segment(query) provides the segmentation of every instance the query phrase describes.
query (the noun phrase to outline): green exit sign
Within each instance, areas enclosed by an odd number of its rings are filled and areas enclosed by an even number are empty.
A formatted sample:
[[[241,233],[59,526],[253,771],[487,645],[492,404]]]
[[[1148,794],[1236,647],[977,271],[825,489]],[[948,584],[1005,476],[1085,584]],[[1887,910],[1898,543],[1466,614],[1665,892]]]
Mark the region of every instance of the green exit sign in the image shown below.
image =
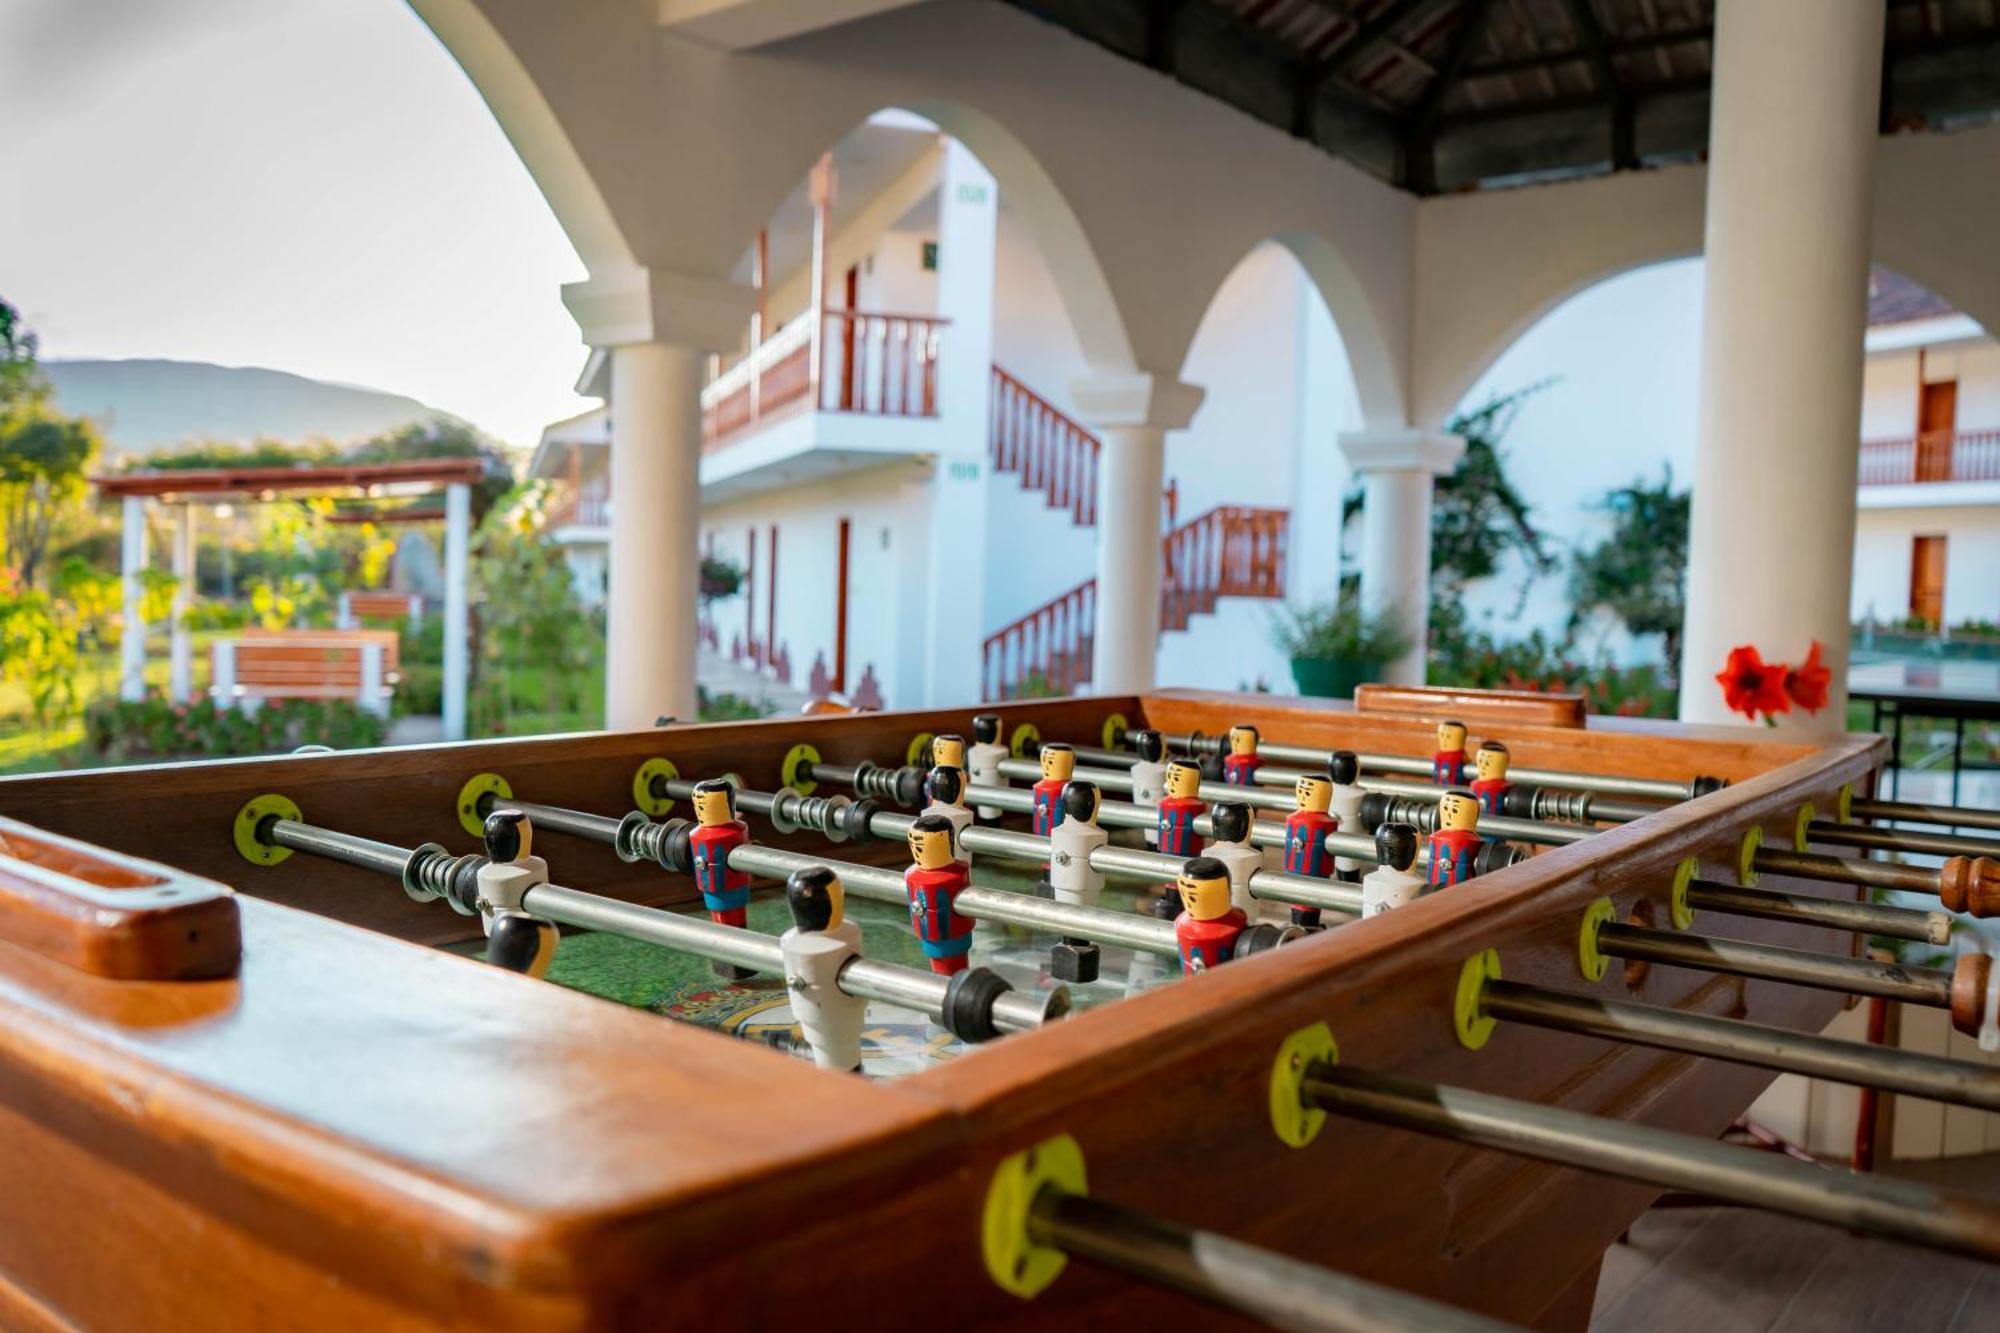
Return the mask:
[[[977,481],[981,474],[980,463],[968,461],[954,461],[948,465],[948,475],[952,480],[961,481]]]
[[[979,184],[969,183],[961,183],[957,188],[956,194],[959,202],[967,204],[983,204],[987,201],[989,193],[987,187]]]
[[[938,266],[938,243],[934,241],[927,241],[922,243],[922,268],[926,271],[936,271]]]

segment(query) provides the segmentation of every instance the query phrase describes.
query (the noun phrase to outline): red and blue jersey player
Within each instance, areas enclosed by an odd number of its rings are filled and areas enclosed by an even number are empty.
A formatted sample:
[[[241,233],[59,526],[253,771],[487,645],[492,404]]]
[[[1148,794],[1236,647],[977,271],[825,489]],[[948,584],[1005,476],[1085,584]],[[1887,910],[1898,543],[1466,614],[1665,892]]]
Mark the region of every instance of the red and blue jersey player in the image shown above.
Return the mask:
[[[1039,756],[1042,778],[1033,785],[1032,831],[1039,836],[1047,837],[1063,819],[1062,792],[1074,772],[1075,758],[1072,747],[1059,743],[1047,743],[1040,747]]]
[[[1199,849],[1194,827],[1195,820],[1208,808],[1198,795],[1201,781],[1200,769],[1192,760],[1176,759],[1168,764],[1164,780],[1165,793],[1156,806],[1159,851],[1171,855],[1191,858]]]
[[[1228,870],[1219,860],[1203,856],[1187,861],[1175,885],[1184,908],[1175,921],[1175,935],[1184,972],[1195,973],[1211,969],[1232,958],[1238,940],[1248,925],[1245,911],[1232,906]]]
[[[1265,761],[1259,753],[1260,733],[1255,726],[1238,724],[1230,727],[1227,737],[1227,751],[1222,762],[1223,781],[1232,785],[1251,786],[1255,784],[1255,774]]]
[[[1433,756],[1433,782],[1440,786],[1455,786],[1463,781],[1463,771],[1467,762],[1465,747],[1468,732],[1464,722],[1448,720],[1439,723],[1436,729],[1436,749]]]
[[[1479,801],[1469,790],[1458,788],[1445,792],[1439,799],[1436,830],[1429,837],[1429,853],[1428,884],[1434,888],[1457,884],[1476,875],[1476,859],[1484,841],[1477,832]]]
[[[923,815],[910,824],[907,837],[913,863],[904,876],[913,929],[934,973],[950,976],[968,967],[974,920],[956,910],[955,896],[969,886],[969,866],[954,858],[952,850],[953,825],[941,815]]]
[[[1334,785],[1328,773],[1304,773],[1298,779],[1295,786],[1296,809],[1287,817],[1282,867],[1286,872],[1314,878],[1330,878],[1334,869],[1334,858],[1326,846],[1326,834],[1340,829],[1340,819],[1329,811]],[[1294,904],[1291,909],[1293,923],[1303,926],[1318,926],[1321,922],[1320,910]]]
[[[1498,815],[1505,814],[1503,806],[1512,784],[1507,775],[1510,764],[1510,753],[1504,744],[1496,740],[1487,740],[1480,745],[1474,757],[1477,778],[1469,784],[1484,813]]]
[[[713,921],[740,928],[746,924],[751,875],[728,867],[728,851],[749,842],[749,827],[735,816],[733,789],[725,780],[711,779],[696,783],[691,798],[698,826],[690,833],[690,848],[695,881]]]

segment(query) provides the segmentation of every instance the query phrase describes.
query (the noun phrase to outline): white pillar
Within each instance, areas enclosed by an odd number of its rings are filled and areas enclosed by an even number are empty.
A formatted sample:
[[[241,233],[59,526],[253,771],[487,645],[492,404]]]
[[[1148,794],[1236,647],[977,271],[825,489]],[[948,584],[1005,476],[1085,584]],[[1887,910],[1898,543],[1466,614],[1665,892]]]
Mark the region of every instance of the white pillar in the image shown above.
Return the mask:
[[[445,593],[442,635],[444,656],[442,702],[444,736],[448,740],[465,739],[468,680],[468,551],[470,512],[470,488],[463,482],[449,484],[446,491]]]
[[[983,638],[989,628],[985,618],[989,442],[985,426],[990,418],[993,353],[994,256],[997,220],[997,187],[991,175],[963,145],[947,139],[939,190],[937,312],[948,323],[942,334],[937,373],[938,413],[946,425],[931,481],[929,560],[925,561],[923,705],[934,707],[960,706],[981,696]],[[860,668],[851,663],[850,691]]]
[[[1102,438],[1097,499],[1099,533],[1092,692],[1103,694],[1133,693],[1153,687],[1159,638],[1163,567],[1162,500],[1165,432],[1185,427],[1204,397],[1201,388],[1144,373],[1100,377],[1071,387],[1081,417]]]
[[[121,559],[122,584],[121,673],[120,697],[128,702],[144,698],[145,634],[146,629],[142,607],[143,590],[140,576],[146,563],[145,499],[128,495],[123,500]]]
[[[1368,614],[1391,613],[1409,645],[1405,653],[1386,665],[1382,674],[1386,683],[1422,685],[1425,681],[1429,600],[1432,493],[1436,477],[1453,471],[1465,451],[1464,439],[1441,431],[1399,427],[1344,433],[1339,446],[1363,484],[1360,606]]]
[[[1884,27],[1883,6],[1818,0],[1736,0],[1717,7],[1706,218],[1703,349],[1680,706],[1685,721],[1745,721],[1728,710],[1715,676],[1733,645],[1754,644],[1767,659],[1797,664],[1817,638],[1833,676],[1829,706],[1812,720],[1794,712],[1787,725],[1824,732],[1844,730],[1871,197]]]
[[[193,599],[196,570],[195,549],[195,506],[184,502],[179,508],[172,558],[172,569],[176,582],[172,603],[170,630],[170,672],[171,696],[176,702],[187,703],[192,697],[192,634],[186,623]]]
[[[611,729],[647,729],[663,716],[691,722],[697,717],[695,624],[697,620],[701,351],[651,341],[611,348],[611,469],[606,726]]]

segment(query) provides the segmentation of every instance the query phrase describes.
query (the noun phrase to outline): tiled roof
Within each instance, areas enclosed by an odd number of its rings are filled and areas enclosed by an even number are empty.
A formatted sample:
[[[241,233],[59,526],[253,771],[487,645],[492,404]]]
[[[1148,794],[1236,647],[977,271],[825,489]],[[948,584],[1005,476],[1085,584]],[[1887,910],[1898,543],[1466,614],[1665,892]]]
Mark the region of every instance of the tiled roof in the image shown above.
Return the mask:
[[[1868,322],[1869,326],[1901,323],[1955,313],[1954,307],[1943,298],[1926,288],[1887,269],[1875,267],[1870,272]]]

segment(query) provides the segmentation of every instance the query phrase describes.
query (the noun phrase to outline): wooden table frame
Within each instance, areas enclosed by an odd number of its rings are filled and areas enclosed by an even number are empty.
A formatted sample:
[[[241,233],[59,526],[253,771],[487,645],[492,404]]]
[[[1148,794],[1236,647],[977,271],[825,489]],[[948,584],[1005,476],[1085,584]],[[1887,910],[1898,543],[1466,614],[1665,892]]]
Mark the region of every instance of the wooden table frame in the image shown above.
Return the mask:
[[[477,925],[367,872],[304,858],[253,868],[231,846],[230,819],[248,797],[282,791],[315,823],[400,844],[475,849],[453,816],[458,786],[475,771],[502,771],[523,796],[618,816],[639,762],[664,754],[687,776],[730,770],[769,790],[792,743],[811,740],[828,762],[899,762],[914,732],[970,728],[970,710],[801,718],[0,780],[0,814],[230,884],[239,891],[244,964],[234,979],[112,982],[0,945],[0,1317],[7,1326],[432,1327],[770,1326],[847,1311],[886,1328],[939,1318],[970,1326],[1202,1320],[1184,1301],[1075,1267],[1032,1304],[990,1283],[978,1259],[978,1215],[994,1163],[1053,1132],[1075,1134],[1103,1197],[1517,1321],[1581,1326],[1600,1256],[1655,1192],[1358,1122],[1336,1121],[1306,1150],[1281,1146],[1265,1109],[1272,1054],[1290,1032],[1325,1020],[1346,1062],[1716,1136],[1772,1078],[1756,1070],[1535,1029],[1504,1027],[1476,1054],[1455,1041],[1449,1006],[1463,960],[1496,947],[1508,978],[1816,1031],[1843,1003],[1827,993],[1661,967],[1619,969],[1594,985],[1578,976],[1576,929],[1593,898],[1662,924],[1675,866],[1695,856],[1706,875],[1730,880],[1746,828],[1787,846],[1802,801],[1830,811],[1843,783],[1864,794],[1887,749],[1877,736],[1810,745],[1759,732],[1594,719],[1588,729],[1520,727],[1503,736],[1524,766],[1731,780],[1722,791],[1380,917],[1114,1004],[891,1083],[835,1075],[775,1052],[417,946],[467,937]],[[996,710],[1053,738],[1095,743],[1109,713],[1177,732],[1253,721],[1273,740],[1428,754],[1429,726],[1307,702],[1165,690],[1148,696],[1015,704]],[[691,884],[567,838],[546,847],[558,882],[643,902],[686,901]],[[1849,953],[1852,935],[1738,918],[1706,918],[1715,934]],[[800,834],[773,844],[826,852],[824,840]]]

